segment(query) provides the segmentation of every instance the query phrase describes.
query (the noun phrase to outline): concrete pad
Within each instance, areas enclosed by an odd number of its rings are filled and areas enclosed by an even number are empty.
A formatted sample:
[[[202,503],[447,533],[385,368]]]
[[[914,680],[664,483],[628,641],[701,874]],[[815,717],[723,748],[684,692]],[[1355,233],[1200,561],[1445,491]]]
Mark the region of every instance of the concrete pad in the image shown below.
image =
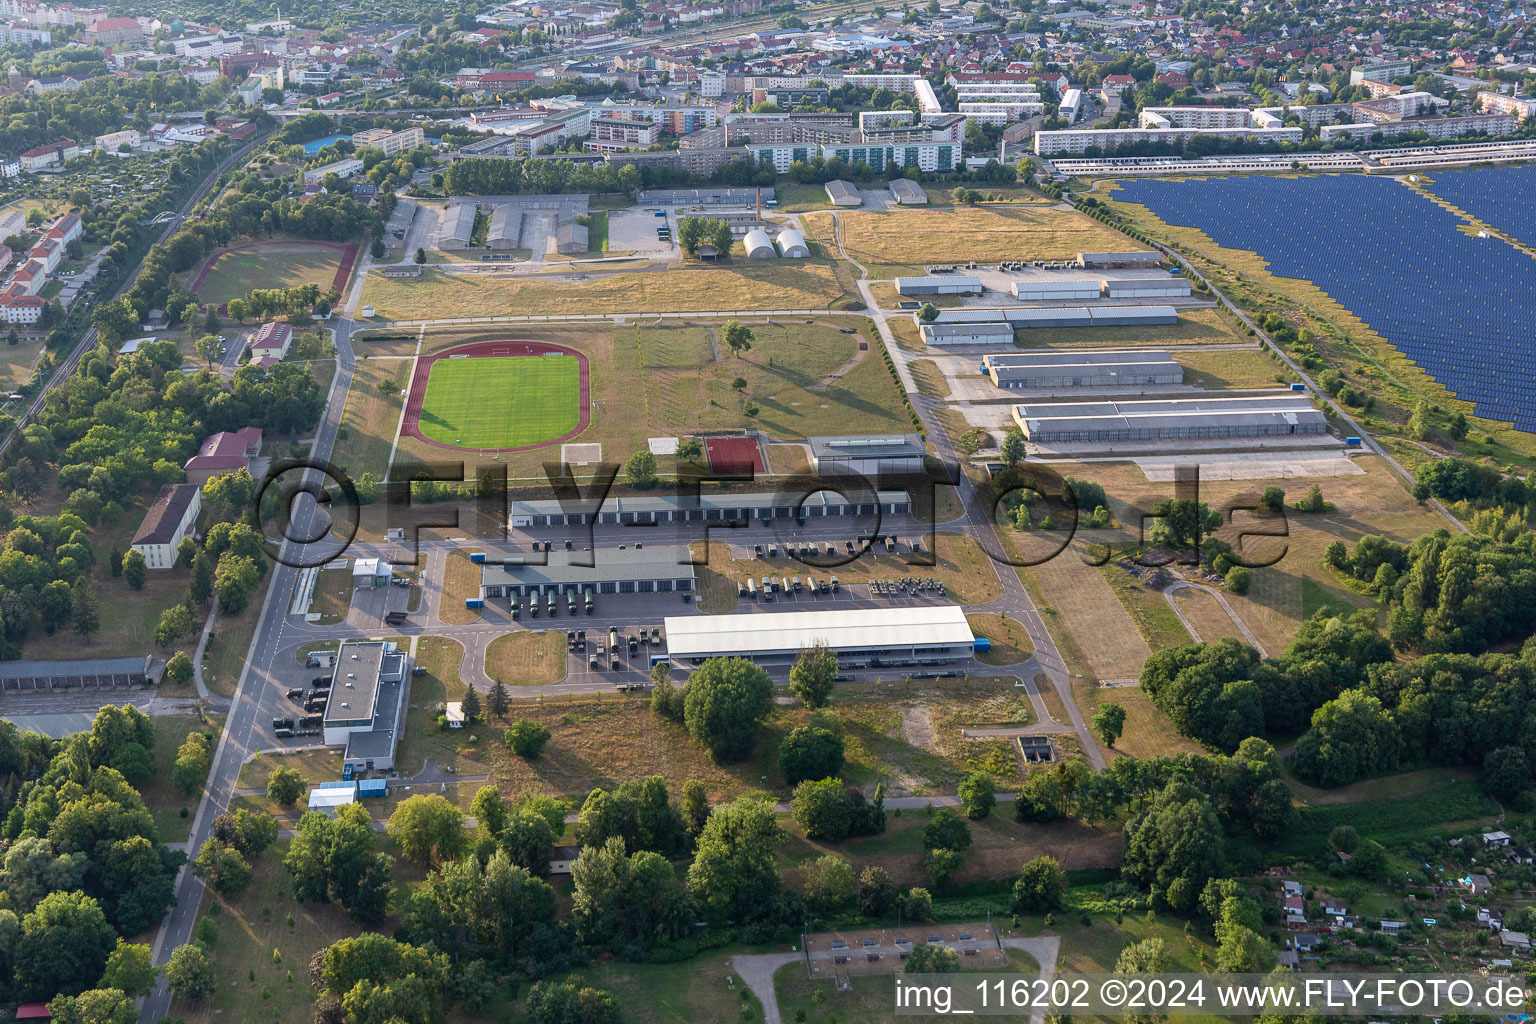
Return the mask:
[[[602,458],[602,447],[600,443],[575,443],[561,445],[561,457],[562,463],[574,465],[587,465],[600,462]]]
[[[1346,455],[1297,453],[1289,456],[1279,455],[1209,454],[1194,459],[1173,457],[1139,458],[1133,460],[1149,482],[1171,482],[1174,478],[1174,466],[1199,464],[1201,478],[1207,480],[1264,480],[1315,477],[1333,477],[1364,474],[1364,470]]]

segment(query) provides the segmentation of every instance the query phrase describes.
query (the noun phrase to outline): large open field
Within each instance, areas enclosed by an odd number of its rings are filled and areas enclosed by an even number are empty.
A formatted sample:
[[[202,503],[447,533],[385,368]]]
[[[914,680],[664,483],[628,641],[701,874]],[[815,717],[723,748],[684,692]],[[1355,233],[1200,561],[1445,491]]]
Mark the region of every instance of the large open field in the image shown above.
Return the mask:
[[[351,260],[344,247],[319,242],[283,241],[235,248],[214,254],[191,279],[190,287],[201,303],[220,305],[258,288],[289,288],[311,283],[319,286],[323,292],[337,286],[343,264],[350,270]]]
[[[1078,212],[1062,208],[988,207],[948,209],[915,209],[881,212],[840,212],[843,245],[850,256],[859,262],[904,266],[946,262],[1069,258],[1081,251],[1118,251],[1128,244],[1127,237]],[[824,241],[832,238],[832,213],[811,213],[803,218],[808,228]]]
[[[507,448],[536,444],[560,437],[575,428],[580,418],[579,363],[573,356],[541,356],[525,358],[491,357],[440,359],[431,365],[419,421],[420,431],[433,440],[466,447]]]
[[[569,324],[429,331],[423,351],[434,352],[472,342],[542,343],[563,346],[586,355],[589,363],[591,422],[578,440],[602,445],[604,460],[621,463],[653,437],[686,435],[737,428],[755,428],[775,440],[799,440],[812,435],[892,432],[910,428],[895,381],[874,346],[861,353],[859,340],[873,340],[864,321],[856,321],[860,334],[844,335],[831,323],[745,321],[755,334],[751,349],[733,357],[724,343],[719,322],[668,321],[658,325]],[[511,476],[543,478],[541,466],[553,448],[504,455]],[[443,450],[403,437],[397,457],[430,462],[442,460]],[[388,444],[396,421],[381,414],[371,428]]]
[[[687,267],[609,274],[589,272],[572,281],[566,277],[496,276],[485,274],[452,274],[428,267],[420,278],[390,280],[371,273],[364,287],[361,302],[374,305],[380,317],[402,319],[498,315],[559,315],[632,312],[666,312],[795,309],[826,309],[845,293],[828,263],[804,261],[760,261],[749,265],[744,259],[737,265],[717,267]]]
[[[1232,317],[1215,308],[1180,308],[1178,324],[1118,327],[1032,329],[1015,331],[1015,343],[1022,348],[1090,348],[1113,347],[1125,348],[1200,345],[1252,344],[1252,340]]]

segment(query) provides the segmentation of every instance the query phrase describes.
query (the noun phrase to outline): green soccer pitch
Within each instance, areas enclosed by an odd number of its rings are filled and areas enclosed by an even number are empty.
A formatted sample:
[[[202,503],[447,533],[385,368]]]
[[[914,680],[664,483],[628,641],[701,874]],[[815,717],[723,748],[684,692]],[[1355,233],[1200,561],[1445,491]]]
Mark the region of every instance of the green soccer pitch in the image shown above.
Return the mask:
[[[575,356],[453,357],[436,360],[429,372],[418,427],[426,438],[445,444],[468,448],[514,448],[544,443],[561,437],[578,427],[581,409],[579,363]]]

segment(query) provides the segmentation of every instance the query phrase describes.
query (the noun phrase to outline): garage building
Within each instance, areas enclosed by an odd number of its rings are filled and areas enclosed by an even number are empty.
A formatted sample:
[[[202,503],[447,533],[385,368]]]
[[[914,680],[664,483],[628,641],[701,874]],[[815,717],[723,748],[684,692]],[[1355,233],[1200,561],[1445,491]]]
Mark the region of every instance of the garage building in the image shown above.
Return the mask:
[[[860,207],[863,201],[857,188],[850,182],[838,178],[828,182],[825,187],[829,200],[833,206],[842,207]]]
[[[1112,387],[1180,384],[1183,380],[1183,367],[1165,351],[1131,350],[1109,350],[1085,352],[1030,352],[991,354],[983,358],[983,370],[998,387],[1038,389]]]
[[[926,344],[934,346],[987,345],[1010,344],[1013,340],[1014,328],[1005,322],[922,323],[920,327],[921,337]]]
[[[470,247],[477,214],[476,206],[472,203],[459,203],[450,206],[443,212],[437,233],[436,248],[441,251],[463,251]]]
[[[808,441],[811,452],[812,471],[820,475],[842,472],[858,473],[872,478],[882,473],[913,473],[922,472],[926,451],[923,441],[915,434],[872,436],[863,435],[810,437]]]
[[[504,251],[518,248],[522,229],[524,214],[521,209],[508,205],[497,205],[491,215],[487,236],[487,245],[493,250]]]
[[[757,259],[776,258],[778,254],[769,235],[760,228],[753,228],[746,233],[743,242],[743,248],[748,259]]]
[[[1190,281],[1186,277],[1150,272],[1148,276],[1114,276],[1105,278],[1103,295],[1108,298],[1188,297],[1191,293]]]
[[[1160,265],[1162,258],[1160,253],[1155,251],[1130,251],[1124,252],[1078,253],[1076,259],[1077,265],[1086,269],[1105,269],[1135,267],[1155,267]]]
[[[1057,301],[1095,299],[1100,297],[1102,289],[1102,278],[1077,275],[1015,280],[1009,288],[1014,297],[1023,301]]]
[[[784,492],[702,493],[696,499],[673,495],[662,496],[608,497],[597,512],[569,510],[557,500],[512,501],[509,512],[510,525],[513,529],[586,524],[591,520],[603,525],[625,525],[635,523],[727,522],[792,518],[798,514],[802,518],[847,517],[866,515],[906,515],[911,513],[911,498],[905,490],[882,490],[871,493],[852,492],[846,495],[825,489],[803,497],[790,490]]]
[[[971,658],[976,640],[959,605],[796,612],[750,613],[666,617],[665,624],[669,652],[674,659],[697,664],[714,657],[743,657],[763,666],[780,666],[792,663],[802,651],[822,642],[838,653],[840,667],[942,665]]]
[[[140,687],[153,680],[150,674],[153,660],[148,656],[130,656],[117,658],[42,660],[24,660],[0,662],[0,689],[7,691],[24,691],[88,688]]]
[[[957,294],[981,294],[983,290],[982,282],[978,277],[953,275],[937,275],[925,277],[903,277],[895,279],[896,289],[899,294],[909,296]]]
[[[481,565],[480,595],[483,599],[506,598],[536,594],[622,594],[672,592],[685,593],[694,591],[696,575],[689,548],[685,546],[658,546],[586,551],[551,550],[528,556],[508,555],[500,565],[487,561]],[[591,561],[593,565],[577,564]]]
[[[923,188],[915,181],[905,178],[897,178],[890,181],[888,185],[889,192],[896,203],[902,206],[925,205],[929,204],[929,197]]]
[[[1015,405],[1012,416],[1030,442],[1045,444],[1060,442],[1089,442],[1239,438],[1326,434],[1328,425],[1322,413],[1312,407],[1306,395],[1283,393],[1249,396],[1206,396],[1180,399]]]

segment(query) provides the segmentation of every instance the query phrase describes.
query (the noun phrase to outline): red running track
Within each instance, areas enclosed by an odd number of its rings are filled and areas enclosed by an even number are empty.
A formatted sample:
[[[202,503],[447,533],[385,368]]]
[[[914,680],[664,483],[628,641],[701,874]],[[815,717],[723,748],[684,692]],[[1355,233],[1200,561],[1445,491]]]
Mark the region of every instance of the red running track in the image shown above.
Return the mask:
[[[419,358],[408,393],[401,431],[402,436],[410,436],[430,446],[456,451],[512,453],[533,450],[568,441],[585,431],[590,424],[590,367],[586,355],[564,346],[541,343],[484,342],[460,346]],[[562,436],[536,444],[506,448],[471,447],[445,443],[426,437],[420,429],[420,416],[425,397],[427,382],[433,364],[438,360],[455,356],[520,358],[545,356],[552,354],[573,356],[578,360],[580,416],[576,427]]]

